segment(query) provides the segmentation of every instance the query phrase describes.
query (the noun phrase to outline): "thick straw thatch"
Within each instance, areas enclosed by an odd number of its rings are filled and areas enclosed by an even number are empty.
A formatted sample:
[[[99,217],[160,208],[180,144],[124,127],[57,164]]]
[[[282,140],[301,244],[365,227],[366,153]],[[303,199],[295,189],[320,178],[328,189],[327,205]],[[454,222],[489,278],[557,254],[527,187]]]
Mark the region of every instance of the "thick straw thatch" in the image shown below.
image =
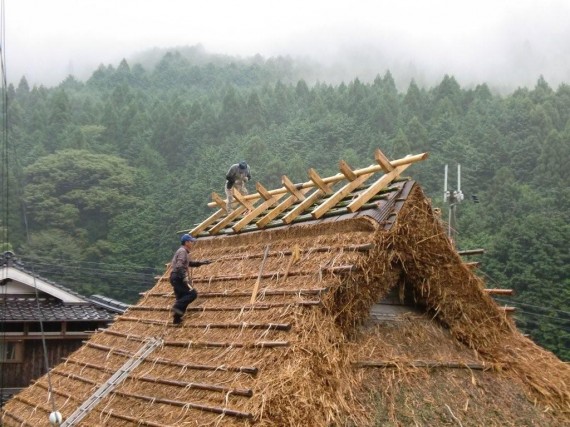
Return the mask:
[[[463,264],[418,186],[411,191],[392,228],[365,217],[201,239],[195,244],[194,258],[210,258],[216,262],[194,270],[194,283],[201,297],[191,306],[181,327],[171,326],[169,309],[174,299],[166,275],[109,329],[98,333],[52,372],[51,380],[58,409],[66,418],[135,353],[148,337],[159,337],[164,341],[79,424],[84,426],[103,425],[237,425],[281,426],[450,425],[563,425],[570,420],[569,367],[525,338],[483,290],[483,282]],[[13,398],[5,407],[3,425],[46,425],[51,407],[47,399],[47,381],[45,377]],[[419,312],[382,323],[370,322],[370,308],[394,289]],[[258,277],[260,285],[253,305],[250,300]]]

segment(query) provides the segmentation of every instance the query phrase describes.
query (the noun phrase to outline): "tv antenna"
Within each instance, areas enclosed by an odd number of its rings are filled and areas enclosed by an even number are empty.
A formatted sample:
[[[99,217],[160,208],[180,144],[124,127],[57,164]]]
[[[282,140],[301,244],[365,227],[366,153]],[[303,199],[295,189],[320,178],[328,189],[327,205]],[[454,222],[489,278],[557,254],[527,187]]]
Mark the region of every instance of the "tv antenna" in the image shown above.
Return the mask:
[[[443,202],[449,204],[448,223],[448,236],[453,243],[456,241],[455,236],[457,233],[457,226],[456,211],[458,204],[464,200],[464,196],[461,190],[461,167],[459,163],[457,166],[457,188],[454,190],[448,189],[448,164],[445,165],[444,184],[444,191]]]

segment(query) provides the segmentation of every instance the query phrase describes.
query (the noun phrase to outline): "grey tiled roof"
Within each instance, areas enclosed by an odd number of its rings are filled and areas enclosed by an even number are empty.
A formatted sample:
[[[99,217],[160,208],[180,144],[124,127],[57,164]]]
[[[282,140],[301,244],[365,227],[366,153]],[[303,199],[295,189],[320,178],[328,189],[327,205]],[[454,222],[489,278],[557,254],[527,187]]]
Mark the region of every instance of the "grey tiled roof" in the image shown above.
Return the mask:
[[[23,297],[5,297],[0,300],[0,317],[3,321],[10,322],[18,321],[20,322],[37,321],[41,318],[44,321],[110,321],[114,319],[116,312],[100,307],[92,303],[80,303],[66,304],[56,299],[50,298],[39,298],[39,309],[35,298]]]

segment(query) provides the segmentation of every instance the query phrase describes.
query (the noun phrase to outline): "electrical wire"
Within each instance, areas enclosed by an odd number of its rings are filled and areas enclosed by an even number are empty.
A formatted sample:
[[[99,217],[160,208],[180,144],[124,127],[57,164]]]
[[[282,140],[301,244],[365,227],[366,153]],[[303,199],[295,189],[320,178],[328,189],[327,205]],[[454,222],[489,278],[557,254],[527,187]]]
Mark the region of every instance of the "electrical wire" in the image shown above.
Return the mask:
[[[9,167],[10,163],[8,160],[9,152],[8,123],[8,109],[7,82],[5,38],[5,7],[4,0],[1,0],[0,7],[1,32],[0,39],[0,58],[2,78],[3,124],[2,122],[3,150],[3,175],[2,200],[4,209],[5,221],[2,226],[5,228],[4,235],[5,238],[4,243],[9,244],[9,215],[10,207],[9,202],[10,198],[9,189]],[[39,315],[38,322],[39,320],[43,353],[43,359],[45,367],[48,386],[48,400],[54,413],[57,409],[54,395],[52,391],[52,386],[46,341],[43,322],[43,315],[40,303],[35,273],[31,274],[34,282],[35,298]],[[27,226],[27,219],[25,219],[26,229],[26,233],[29,237]],[[3,391],[3,383],[4,375],[2,375],[2,382],[0,385]],[[7,298],[3,297],[4,304]],[[5,335],[2,340],[5,344]],[[32,264],[32,272],[34,271]]]

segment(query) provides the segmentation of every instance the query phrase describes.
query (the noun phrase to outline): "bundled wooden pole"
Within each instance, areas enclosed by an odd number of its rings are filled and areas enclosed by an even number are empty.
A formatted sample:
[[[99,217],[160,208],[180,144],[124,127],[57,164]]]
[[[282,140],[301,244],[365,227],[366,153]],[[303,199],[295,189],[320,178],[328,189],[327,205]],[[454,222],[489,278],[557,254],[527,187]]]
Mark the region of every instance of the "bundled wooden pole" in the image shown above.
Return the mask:
[[[254,304],[256,299],[260,283],[265,262],[266,261],[269,250],[270,245],[267,245],[265,249],[265,250],[261,265],[257,280],[256,281],[253,290],[250,302],[250,304]]]

